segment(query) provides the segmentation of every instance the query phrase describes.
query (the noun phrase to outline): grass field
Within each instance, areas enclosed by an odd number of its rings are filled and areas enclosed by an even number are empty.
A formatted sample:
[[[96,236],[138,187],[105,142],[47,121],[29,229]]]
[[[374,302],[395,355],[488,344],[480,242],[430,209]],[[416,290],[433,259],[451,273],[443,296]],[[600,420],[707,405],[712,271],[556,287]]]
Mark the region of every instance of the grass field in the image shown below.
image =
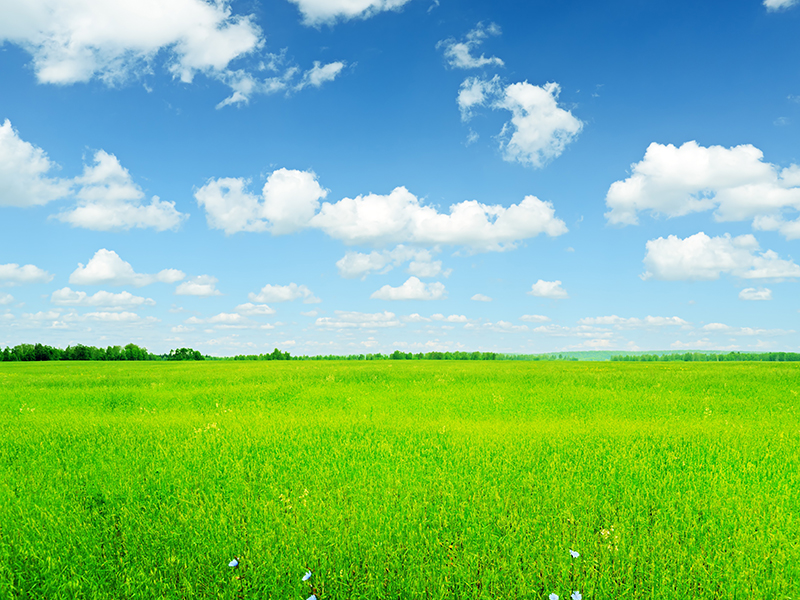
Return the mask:
[[[580,591],[583,599],[641,599],[734,598],[782,600],[800,598],[800,364],[748,363],[742,364],[386,361],[362,363],[283,362],[0,364],[0,598],[236,598],[305,600],[313,591],[320,600],[401,598],[538,599]],[[300,581],[307,568],[314,573],[309,582]],[[236,556],[241,566],[227,567]]]

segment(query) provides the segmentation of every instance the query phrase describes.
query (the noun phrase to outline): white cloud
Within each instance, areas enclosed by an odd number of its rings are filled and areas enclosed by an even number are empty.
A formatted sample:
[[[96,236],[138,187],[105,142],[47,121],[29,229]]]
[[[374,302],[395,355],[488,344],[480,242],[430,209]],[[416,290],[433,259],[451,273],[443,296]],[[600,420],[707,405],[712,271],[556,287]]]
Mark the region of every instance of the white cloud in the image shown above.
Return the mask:
[[[751,327],[734,327],[721,323],[710,323],[701,328],[705,331],[714,334],[716,333],[731,336],[778,336],[792,334],[794,330],[753,328]]]
[[[565,289],[560,286],[562,282],[558,280],[550,282],[546,281],[540,279],[533,285],[531,291],[527,292],[529,295],[554,299],[564,299],[568,298],[568,294]]]
[[[247,15],[233,14],[230,0],[28,0],[5,10],[0,25],[0,45],[6,41],[18,45],[32,56],[38,82],[64,85],[96,79],[111,87],[151,74],[158,68],[168,70],[174,78],[189,84],[197,74],[203,74],[230,87],[233,93],[216,107],[246,103],[254,95],[290,91],[299,68],[285,65],[285,51],[277,54],[264,53],[265,40],[253,14]],[[321,66],[309,69],[306,85],[319,85],[335,76],[335,67]],[[274,76],[259,78],[244,68],[233,68],[232,63],[248,59],[259,60],[258,70],[276,72]]]
[[[643,319],[633,317],[629,318],[620,317],[616,315],[593,317],[582,318],[578,322],[583,325],[611,325],[618,329],[627,328],[651,328],[669,326],[677,326],[686,327],[690,324],[677,316],[670,317],[648,316]]]
[[[340,275],[345,278],[353,278],[360,277],[364,280],[370,272],[377,271],[385,273],[407,261],[411,261],[408,268],[409,273],[418,277],[436,277],[442,270],[442,261],[433,261],[432,252],[425,249],[416,249],[407,247],[399,244],[393,251],[374,251],[368,254],[350,251],[336,263]]]
[[[133,228],[153,228],[159,231],[177,228],[188,216],[177,211],[174,202],[161,201],[157,196],[153,196],[149,204],[142,204],[144,194],[140,187],[134,183],[128,170],[122,167],[116,156],[101,150],[95,153],[93,166],[85,166],[82,176],[75,178],[74,182],[79,188],[76,193],[79,202],[76,207],[61,212],[55,217],[74,226],[93,230],[106,231],[118,229],[127,230]]]
[[[23,313],[22,318],[27,320],[34,321],[52,320],[57,319],[61,315],[61,311],[57,310],[53,311],[40,311],[36,313]]]
[[[195,330],[195,329],[191,327],[187,327],[182,325],[180,325],[172,327],[170,331],[173,333],[187,333]]]
[[[433,314],[430,320],[437,321],[442,321],[450,323],[468,323],[470,320],[464,315],[458,315],[454,314],[446,317],[442,314]]]
[[[303,24],[310,26],[318,26],[322,24],[333,24],[337,21],[358,18],[366,19],[380,12],[391,10],[398,10],[410,0],[289,0],[297,5],[303,16]]]
[[[407,270],[409,274],[419,277],[432,278],[441,274],[447,278],[453,270],[449,269],[442,271],[442,261],[418,260],[414,260],[409,263]]]
[[[391,243],[401,243],[462,245],[478,251],[500,251],[513,248],[518,241],[544,233],[554,237],[567,232],[565,223],[556,217],[552,204],[531,196],[525,197],[521,203],[507,208],[499,205],[486,205],[473,200],[451,205],[449,214],[441,214],[433,207],[425,205],[404,187],[397,187],[387,196],[374,194],[343,199],[335,203],[323,203],[319,212],[311,220],[310,225],[347,244],[385,245]]]
[[[486,302],[491,302],[492,298],[486,295],[479,293],[477,293],[471,297],[471,300],[475,301]]]
[[[194,325],[205,324],[212,325],[217,329],[238,329],[257,328],[261,325],[250,320],[245,315],[238,313],[220,313],[211,317],[204,319],[196,317],[191,317],[185,320],[185,324]],[[212,329],[207,329],[208,332],[215,331]]]
[[[6,305],[10,304],[14,301],[14,297],[11,294],[3,293],[1,294],[0,295],[0,305]]]
[[[242,314],[238,313],[220,313],[205,320],[206,323],[216,325],[223,328],[226,327],[230,328],[233,327],[239,328],[240,327],[248,327],[253,324]]]
[[[404,322],[411,323],[429,322],[433,319],[423,317],[417,313],[412,314],[407,316],[400,317]]]
[[[752,220],[754,229],[779,231],[788,239],[800,239],[800,219],[786,220],[787,213],[794,217],[800,209],[800,166],[792,165],[783,169],[763,161],[763,152],[751,145],[743,145],[727,148],[720,146],[703,147],[692,141],[679,146],[651,143],[642,161],[632,165],[632,176],[622,181],[613,182],[605,198],[609,210],[605,215],[611,225],[638,225],[638,213],[645,211],[669,217],[675,217],[714,209],[714,219],[719,222]]]
[[[488,322],[483,324],[482,329],[502,333],[507,333],[526,332],[530,330],[527,325],[515,325],[506,321],[501,320],[495,323]]]
[[[265,304],[244,303],[237,306],[235,310],[238,313],[247,316],[262,316],[275,314],[276,310]]]
[[[439,282],[433,282],[429,284],[424,283],[417,278],[412,276],[404,283],[398,287],[393,287],[385,285],[371,295],[370,297],[374,299],[389,300],[434,300],[446,298],[446,290],[444,285]]]
[[[768,288],[744,288],[738,295],[739,299],[751,301],[772,300],[772,291]]]
[[[263,287],[258,294],[250,293],[248,296],[251,301],[264,303],[269,302],[281,302],[292,301],[301,298],[305,304],[319,303],[321,300],[315,297],[311,291],[307,286],[291,283],[285,286],[268,284]]]
[[[334,80],[346,66],[344,62],[338,61],[322,65],[320,61],[313,61],[313,67],[305,72],[301,81],[295,86],[295,90],[300,90],[309,86],[319,88],[324,83]]]
[[[519,319],[526,322],[539,323],[545,323],[550,322],[551,319],[549,317],[541,315],[522,315]]]
[[[791,260],[783,260],[773,251],[759,252],[759,245],[754,236],[750,234],[734,237],[727,235],[712,238],[701,232],[683,239],[671,235],[666,239],[662,237],[647,242],[644,261],[647,271],[641,275],[643,279],[678,280],[716,280],[723,272],[746,279],[775,279],[800,277],[800,267]]]
[[[558,99],[561,89],[558,83],[550,82],[538,87],[525,81],[503,87],[498,76],[491,79],[467,78],[462,83],[457,98],[462,120],[466,121],[473,117],[476,107],[489,106],[493,109],[508,110],[512,115],[511,120],[504,125],[499,135],[504,160],[540,169],[562,154],[568,144],[572,142],[582,130],[584,123],[567,110],[558,106]]]
[[[787,9],[797,4],[797,0],[764,0],[763,4],[767,9],[769,11],[775,11],[783,9]]]
[[[135,287],[140,287],[157,282],[168,283],[175,283],[185,277],[184,273],[175,269],[165,269],[156,274],[142,274],[136,273],[131,265],[123,260],[113,251],[105,249],[99,249],[85,267],[81,262],[75,271],[70,275],[69,283],[79,285],[97,285],[101,284],[118,285],[131,285]]]
[[[69,195],[71,182],[62,179],[46,177],[49,172],[58,168],[56,164],[51,162],[44,150],[21,139],[11,125],[7,118],[0,128],[0,206],[13,206],[24,207],[44,204]]]
[[[254,51],[263,45],[262,33],[250,16],[232,15],[228,1],[208,2],[201,0],[118,0],[111,2],[104,0],[27,0],[5,11],[0,27],[0,41],[8,41],[20,46],[32,55],[34,72],[41,83],[69,84],[98,78],[111,86],[150,71],[157,56],[167,57],[167,66],[174,76],[190,83],[197,72],[212,74],[223,72],[231,61]]]
[[[469,77],[464,80],[461,85],[457,97],[457,102],[463,122],[471,119],[476,108],[486,106],[490,104],[502,95],[502,85],[499,76],[495,75],[492,79],[485,79],[478,77]],[[477,141],[477,134],[475,134],[473,141]]]
[[[498,57],[487,58],[482,53],[480,57],[473,56],[473,53],[489,35],[501,35],[500,27],[494,22],[485,27],[482,23],[478,23],[476,27],[467,34],[465,41],[457,41],[452,37],[437,43],[437,48],[444,48],[444,55],[450,67],[466,69],[483,67],[489,65],[503,66],[504,62]]]
[[[0,286],[9,286],[32,283],[46,283],[52,280],[55,276],[31,264],[21,266],[13,262],[8,264],[0,264]]]
[[[176,287],[175,295],[184,295],[204,297],[217,296],[222,294],[215,286],[219,279],[209,275],[201,275],[189,279]]]
[[[143,192],[133,181],[127,169],[123,168],[116,157],[102,150],[95,153],[93,166],[84,166],[84,174],[73,179],[49,178],[45,174],[57,168],[42,149],[20,139],[7,119],[0,128],[0,205],[13,206],[33,206],[68,197],[77,197],[78,205],[58,213],[55,217],[74,226],[105,231],[117,229],[144,228],[152,227],[159,231],[177,228],[187,216],[178,212],[173,202],[164,202],[154,195],[149,204],[142,204]]]
[[[227,234],[243,231],[259,232],[268,231],[276,235],[290,233],[308,226],[319,205],[319,200],[327,196],[327,191],[320,186],[314,172],[293,170],[282,168],[271,173],[262,190],[262,196],[258,197],[248,192],[246,188],[249,182],[240,178],[223,178],[210,180],[194,194],[198,204],[206,210],[206,216],[209,227],[222,230]]]
[[[560,108],[557,103],[561,87],[556,83],[548,83],[540,87],[525,82],[510,85],[506,88],[504,97],[497,102],[496,106],[511,111],[512,115],[511,121],[505,125],[500,138],[507,138],[502,145],[504,159],[510,162],[517,161],[524,165],[539,168],[561,155],[567,145],[579,134],[583,127],[583,122],[573,116],[571,112]]]
[[[150,298],[136,296],[126,291],[117,294],[105,291],[99,291],[92,295],[82,291],[74,291],[66,287],[55,291],[51,294],[51,303],[56,305],[65,306],[95,306],[108,307],[116,309],[155,305],[155,301]]]
[[[424,204],[404,187],[397,187],[388,195],[370,194],[319,205],[319,200],[328,194],[319,184],[313,172],[280,169],[271,174],[263,190],[263,200],[247,191],[248,181],[240,178],[212,179],[194,193],[198,204],[205,209],[209,227],[223,230],[227,234],[245,231],[285,234],[309,227],[316,228],[349,245],[362,244],[377,246],[402,243],[464,245],[475,251],[500,251],[512,248],[520,241],[544,233],[554,237],[565,233],[567,229],[563,221],[556,217],[552,204],[527,195],[520,203],[507,207],[483,204],[473,200],[451,205],[448,214],[439,213],[435,208]],[[385,267],[388,259],[375,255],[368,259],[352,257],[343,259],[344,272],[353,276],[373,270],[372,265],[382,261]],[[422,273],[430,273],[435,267],[428,265],[414,265]],[[354,262],[352,270],[348,261]]]
[[[80,317],[76,317],[72,320],[94,320],[103,322],[127,324],[136,323],[153,323],[158,322],[158,319],[151,317],[143,318],[135,313],[125,311],[121,312],[96,312],[86,313]]]
[[[386,311],[379,313],[366,313],[347,311],[335,311],[335,317],[321,317],[316,319],[316,326],[336,329],[349,328],[358,328],[367,329],[397,327],[401,326],[400,322],[393,313]]]

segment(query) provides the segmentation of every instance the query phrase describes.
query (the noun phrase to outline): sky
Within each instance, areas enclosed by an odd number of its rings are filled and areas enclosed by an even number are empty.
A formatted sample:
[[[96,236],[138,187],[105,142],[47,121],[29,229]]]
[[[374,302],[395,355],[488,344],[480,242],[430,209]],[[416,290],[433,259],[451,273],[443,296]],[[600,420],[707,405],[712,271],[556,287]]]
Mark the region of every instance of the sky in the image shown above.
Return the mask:
[[[139,344],[158,354],[182,346],[219,356],[266,353],[276,347],[296,355],[463,350],[532,353],[590,350],[800,350],[800,2],[796,0],[609,0],[469,1],[421,0],[0,0],[0,347],[39,342],[55,346]]]

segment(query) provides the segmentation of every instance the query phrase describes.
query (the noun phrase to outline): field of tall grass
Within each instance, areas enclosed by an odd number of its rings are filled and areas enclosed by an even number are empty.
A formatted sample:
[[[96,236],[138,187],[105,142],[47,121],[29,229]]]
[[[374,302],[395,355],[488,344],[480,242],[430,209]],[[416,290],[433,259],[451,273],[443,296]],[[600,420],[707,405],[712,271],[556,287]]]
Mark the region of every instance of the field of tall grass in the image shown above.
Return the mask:
[[[115,363],[5,363],[0,366],[0,598],[140,598],[307,599],[525,599],[642,599],[733,598],[784,600],[800,598],[800,364],[492,362],[389,361],[353,363],[283,362]]]

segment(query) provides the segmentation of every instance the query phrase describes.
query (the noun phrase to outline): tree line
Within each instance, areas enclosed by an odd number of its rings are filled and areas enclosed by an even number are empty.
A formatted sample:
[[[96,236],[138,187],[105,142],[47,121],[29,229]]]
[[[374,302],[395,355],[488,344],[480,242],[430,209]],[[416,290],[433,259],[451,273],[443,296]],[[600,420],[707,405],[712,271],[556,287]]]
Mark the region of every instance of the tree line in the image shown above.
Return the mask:
[[[208,358],[198,351],[188,348],[181,348],[172,350],[167,354],[160,355],[151,353],[145,348],[132,343],[123,346],[109,346],[105,348],[77,344],[63,349],[38,343],[36,344],[20,344],[13,347],[6,347],[0,354],[0,361],[5,362],[28,361],[139,361],[166,360],[204,360]]]
[[[532,361],[575,361],[580,359],[564,354],[524,355],[474,351],[411,353],[398,350],[388,354],[379,353],[340,355],[293,356],[288,352],[275,348],[271,353],[222,357],[212,357],[190,348],[176,348],[165,354],[150,353],[147,349],[132,343],[123,346],[109,346],[105,348],[77,344],[64,349],[38,344],[20,344],[13,347],[6,347],[0,354],[0,362],[33,361],[190,361],[209,360],[264,361],[286,360],[320,361],[446,360],[471,361],[501,360]],[[800,353],[782,352],[751,353],[745,352],[713,353],[687,352],[682,353],[648,354],[625,354],[613,355],[608,359],[612,361],[649,362],[682,361],[693,362],[761,361],[777,362],[800,361]]]
[[[289,352],[282,352],[276,348],[272,353],[255,355],[236,355],[225,360],[294,360],[311,361],[339,361],[343,360],[350,361],[402,360],[498,360],[502,355],[491,352],[437,352],[419,353],[403,352],[396,350],[390,354],[375,353],[363,354],[339,355],[291,356]]]
[[[800,353],[784,352],[751,353],[743,352],[715,353],[706,353],[688,352],[667,354],[616,355],[611,357],[610,361],[653,362],[675,361],[696,362],[714,362],[747,361],[782,362],[800,361]]]

